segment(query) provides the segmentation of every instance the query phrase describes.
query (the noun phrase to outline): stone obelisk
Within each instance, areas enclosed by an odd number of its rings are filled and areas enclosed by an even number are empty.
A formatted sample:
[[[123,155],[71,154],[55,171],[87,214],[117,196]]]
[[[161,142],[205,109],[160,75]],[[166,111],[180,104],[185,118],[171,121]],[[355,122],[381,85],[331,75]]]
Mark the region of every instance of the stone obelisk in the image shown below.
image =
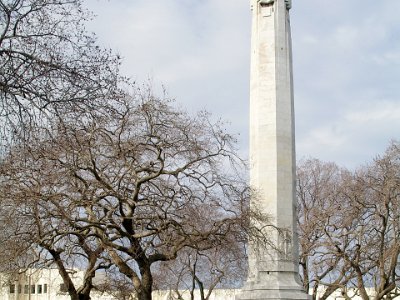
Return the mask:
[[[310,299],[304,291],[300,282],[298,272],[298,243],[296,231],[295,170],[294,107],[293,94],[291,42],[289,15],[291,0],[251,0],[252,20],[251,69],[250,94],[250,183],[256,192],[252,195],[251,206],[255,209],[261,210],[271,216],[271,226],[267,226],[272,242],[270,246],[263,247],[253,244],[249,245],[249,275],[245,286],[237,299],[245,300],[256,299]]]

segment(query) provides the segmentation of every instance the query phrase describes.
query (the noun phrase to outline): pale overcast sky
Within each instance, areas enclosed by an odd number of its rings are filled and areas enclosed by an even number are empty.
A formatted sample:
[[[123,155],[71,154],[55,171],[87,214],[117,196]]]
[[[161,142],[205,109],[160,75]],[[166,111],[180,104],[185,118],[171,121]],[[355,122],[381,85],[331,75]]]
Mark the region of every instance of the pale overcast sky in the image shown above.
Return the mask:
[[[391,139],[400,139],[400,0],[293,0],[291,13],[294,65],[297,158],[314,157],[327,161],[333,161],[342,166],[352,168],[369,161],[377,154],[382,153]],[[165,84],[169,95],[190,111],[205,109],[231,123],[228,130],[239,135],[239,146],[243,155],[247,156],[250,43],[250,19],[249,0],[87,0],[88,8],[98,16],[88,27],[98,35],[100,43],[118,52],[124,58],[122,72],[140,83],[151,77],[156,86]]]

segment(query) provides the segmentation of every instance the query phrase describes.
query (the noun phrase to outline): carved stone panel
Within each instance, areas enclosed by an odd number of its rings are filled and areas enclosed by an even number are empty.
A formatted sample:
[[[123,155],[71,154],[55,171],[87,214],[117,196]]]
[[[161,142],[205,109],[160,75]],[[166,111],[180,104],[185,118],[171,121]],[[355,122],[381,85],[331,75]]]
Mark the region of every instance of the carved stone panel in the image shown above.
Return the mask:
[[[259,0],[260,5],[263,6],[267,6],[271,5],[276,1],[274,0]],[[286,8],[289,10],[290,9],[292,5],[292,1],[290,0],[285,0]]]

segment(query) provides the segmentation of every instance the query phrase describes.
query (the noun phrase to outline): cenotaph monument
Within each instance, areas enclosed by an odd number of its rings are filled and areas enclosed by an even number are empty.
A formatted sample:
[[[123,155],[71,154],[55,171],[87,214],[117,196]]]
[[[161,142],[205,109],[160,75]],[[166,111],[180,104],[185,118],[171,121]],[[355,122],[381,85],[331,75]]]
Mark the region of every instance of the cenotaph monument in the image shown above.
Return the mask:
[[[271,216],[271,224],[265,224],[271,237],[273,246],[261,246],[250,242],[249,251],[249,275],[242,292],[235,298],[239,300],[265,299],[311,299],[304,291],[300,282],[298,271],[298,242],[296,230],[295,169],[295,133],[292,70],[291,40],[289,14],[291,0],[251,0],[252,21],[251,69],[250,92],[250,183],[256,192],[252,195],[251,206],[264,212]]]

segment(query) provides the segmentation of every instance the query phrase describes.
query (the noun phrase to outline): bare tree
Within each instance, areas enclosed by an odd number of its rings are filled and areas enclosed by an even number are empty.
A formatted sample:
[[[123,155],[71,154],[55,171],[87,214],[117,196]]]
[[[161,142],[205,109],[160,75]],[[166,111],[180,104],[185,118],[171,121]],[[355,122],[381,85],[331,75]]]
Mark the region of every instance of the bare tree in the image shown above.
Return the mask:
[[[187,249],[181,252],[175,261],[162,262],[155,272],[155,282],[158,289],[163,290],[169,290],[171,299],[195,299],[208,300],[216,289],[223,288],[236,288],[240,287],[246,278],[247,270],[247,257],[245,249],[245,241],[234,240],[219,247],[205,251],[201,251],[193,249]]]
[[[12,203],[9,203],[7,198],[2,196],[0,199],[0,246],[0,272],[7,277],[12,277],[19,272],[19,271],[27,266],[28,262],[35,260],[35,253],[30,248],[30,235],[28,230],[26,230],[25,219],[16,212]],[[7,195],[7,190],[2,187],[1,190],[2,195]]]
[[[317,293],[321,286],[326,288],[320,299],[325,299],[331,295],[334,291],[347,284],[349,277],[346,271],[348,267],[337,253],[336,248],[329,239],[327,230],[332,230],[332,225],[341,226],[339,220],[343,212],[341,205],[340,196],[342,180],[341,170],[334,163],[325,163],[314,159],[299,162],[297,170],[297,188],[300,253],[300,264],[302,277],[304,286],[307,292],[313,295],[313,299],[317,299]]]
[[[400,248],[400,153],[399,143],[393,141],[387,149],[384,155],[376,157],[372,163],[354,172],[355,184],[349,198],[358,213],[359,227],[356,233],[354,251],[357,255],[357,261],[353,263],[357,276],[353,284],[359,291],[363,299],[368,299],[366,288],[373,288],[376,294],[372,299],[391,299],[399,295],[397,287],[399,280],[399,271],[398,267]],[[361,270],[369,270],[366,274],[361,277]]]
[[[153,285],[152,266],[159,262],[174,260],[187,249],[192,249],[204,254],[234,240],[244,240],[249,226],[248,186],[240,174],[244,166],[235,154],[233,137],[225,132],[220,123],[211,123],[207,114],[201,113],[193,117],[173,107],[169,101],[155,98],[148,89],[122,100],[106,115],[98,116],[94,119],[58,119],[53,128],[40,133],[36,142],[24,147],[22,155],[13,157],[24,162],[29,155],[33,161],[20,170],[24,176],[14,176],[10,196],[14,199],[19,193],[27,195],[18,198],[31,203],[35,201],[43,204],[39,210],[48,216],[37,219],[55,221],[51,228],[52,232],[43,235],[48,245],[35,243],[52,254],[46,247],[68,249],[77,249],[84,252],[84,245],[79,239],[81,234],[85,242],[89,241],[104,249],[104,254],[133,285],[140,300],[150,299]],[[34,175],[28,189],[23,177]]]
[[[399,143],[393,142],[388,148],[384,156],[375,158],[374,162],[353,172],[341,169],[333,164],[321,162],[317,160],[309,160],[301,163],[298,169],[298,187],[300,241],[301,249],[300,262],[305,287],[308,291],[312,290],[313,298],[317,300],[317,290],[323,291],[323,295],[318,299],[325,299],[336,290],[341,290],[343,296],[348,299],[357,294],[363,299],[390,299],[397,295],[396,283],[398,279],[399,237],[399,166]],[[377,295],[372,296],[368,293],[368,289],[373,289]]]
[[[137,300],[134,288],[131,280],[117,270],[119,269],[115,266],[111,266],[110,268],[106,270],[106,279],[100,285],[96,285],[96,290],[101,292],[105,292],[108,294],[113,296],[113,298],[120,300]]]
[[[54,169],[55,165],[49,160],[40,159],[45,155],[40,148],[35,147],[29,148],[25,145],[15,146],[12,152],[3,160],[0,168],[3,181],[0,187],[3,202],[6,203],[7,213],[2,211],[1,218],[8,216],[12,219],[7,223],[0,224],[2,231],[6,231],[7,237],[7,244],[1,257],[8,260],[8,264],[14,264],[7,269],[11,273],[24,272],[28,268],[41,268],[56,265],[63,280],[65,289],[59,292],[68,292],[72,300],[90,300],[90,293],[94,286],[93,281],[96,271],[110,267],[109,261],[104,254],[104,248],[88,229],[83,231],[76,227],[72,221],[77,213],[68,203],[73,196],[67,192],[65,182],[67,178],[60,170]],[[84,277],[82,282],[73,282],[73,276],[77,269],[84,270]]]
[[[82,0],[0,0],[0,113],[1,139],[3,143],[17,136],[22,137],[27,136],[31,123],[42,122],[47,115],[57,113],[61,114],[71,106],[76,108],[83,105],[92,105],[100,99],[108,98],[115,92],[118,79],[118,69],[119,59],[109,51],[101,49],[96,43],[95,36],[85,32],[84,24],[91,16],[82,6]]]

